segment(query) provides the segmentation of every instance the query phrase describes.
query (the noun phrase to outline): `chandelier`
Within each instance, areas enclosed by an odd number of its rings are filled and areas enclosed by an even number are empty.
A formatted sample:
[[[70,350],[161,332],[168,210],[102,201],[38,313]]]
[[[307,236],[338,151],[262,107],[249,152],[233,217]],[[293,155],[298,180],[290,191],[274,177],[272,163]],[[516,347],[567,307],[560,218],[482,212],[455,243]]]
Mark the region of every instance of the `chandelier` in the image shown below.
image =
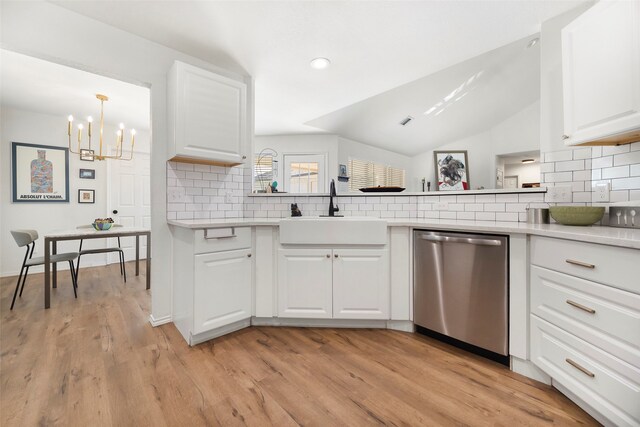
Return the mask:
[[[104,102],[109,99],[106,95],[96,94],[96,98],[100,101],[101,106],[100,117],[99,142],[98,152],[96,154],[91,145],[93,117],[87,117],[88,150],[82,147],[82,143],[84,126],[81,122],[77,124],[77,145],[72,142],[72,137],[73,123],[74,119],[72,115],[68,115],[68,132],[69,148],[70,152],[77,154],[82,158],[101,160],[109,159],[124,160],[131,160],[133,157],[133,151],[136,133],[135,129],[131,129],[131,147],[128,157],[123,157],[123,148],[125,128],[124,124],[120,123],[119,128],[116,133],[116,139],[114,149],[110,155],[107,154],[107,144],[103,142],[104,132]],[[76,151],[74,151],[74,145],[76,145]]]

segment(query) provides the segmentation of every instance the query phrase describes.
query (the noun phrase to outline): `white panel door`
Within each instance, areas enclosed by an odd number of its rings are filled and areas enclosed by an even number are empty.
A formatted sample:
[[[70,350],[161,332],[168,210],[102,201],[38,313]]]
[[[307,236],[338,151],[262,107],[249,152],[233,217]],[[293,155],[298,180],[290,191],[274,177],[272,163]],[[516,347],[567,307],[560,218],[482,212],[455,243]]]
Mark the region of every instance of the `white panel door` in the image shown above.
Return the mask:
[[[332,254],[330,249],[280,249],[278,257],[278,313],[279,317],[300,318],[332,318]]]
[[[640,128],[640,1],[613,0],[599,2],[562,30],[562,53],[565,137],[568,146]]]
[[[173,133],[176,155],[181,156],[230,163],[242,163],[245,158],[245,143],[247,139],[247,84],[186,64],[177,62],[171,76],[175,80],[175,129]]]
[[[347,319],[389,319],[390,301],[390,285],[388,251],[380,249],[333,249],[333,317]]]
[[[107,216],[113,218],[116,223],[128,227],[151,227],[150,190],[150,155],[146,153],[134,153],[133,159],[129,161],[108,160],[108,177],[109,199]],[[135,259],[135,237],[121,238],[121,246],[124,250],[127,261]],[[146,258],[146,237],[140,237],[140,259]],[[119,257],[117,253],[110,253],[109,258],[109,263],[119,263]],[[110,246],[117,246],[117,239],[111,239]]]
[[[195,259],[194,314],[194,324],[193,333],[197,334],[221,327],[251,317],[252,297],[251,279],[252,275],[251,248],[242,250],[228,251],[196,255]]]

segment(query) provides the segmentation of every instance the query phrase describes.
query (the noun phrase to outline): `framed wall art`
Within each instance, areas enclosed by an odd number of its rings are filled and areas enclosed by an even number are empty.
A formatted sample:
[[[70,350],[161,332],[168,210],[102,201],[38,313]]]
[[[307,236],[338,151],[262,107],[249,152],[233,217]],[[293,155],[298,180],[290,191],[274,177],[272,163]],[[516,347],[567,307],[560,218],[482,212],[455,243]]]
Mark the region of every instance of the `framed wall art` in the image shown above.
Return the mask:
[[[450,150],[448,151],[434,151],[434,163],[437,186],[437,190],[442,191],[470,190],[470,185],[468,159],[466,150],[454,151]]]
[[[78,192],[78,203],[85,204],[90,204],[95,203],[95,190],[87,189],[79,189]]]
[[[93,169],[80,169],[79,172],[79,178],[82,179],[95,179],[95,170]]]
[[[80,149],[80,160],[85,161],[94,161],[94,151],[92,150],[84,149]]]
[[[13,202],[69,202],[69,157],[68,148],[12,142],[12,178]]]

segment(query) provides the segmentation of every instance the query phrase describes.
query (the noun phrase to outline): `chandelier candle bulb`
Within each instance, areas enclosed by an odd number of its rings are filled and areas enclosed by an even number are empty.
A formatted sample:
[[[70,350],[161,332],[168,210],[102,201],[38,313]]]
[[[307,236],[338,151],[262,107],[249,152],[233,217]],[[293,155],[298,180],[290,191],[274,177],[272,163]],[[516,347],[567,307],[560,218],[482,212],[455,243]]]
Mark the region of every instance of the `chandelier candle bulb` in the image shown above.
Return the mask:
[[[74,116],[70,115],[68,117],[68,135],[70,138],[71,134],[72,128],[73,117]]]

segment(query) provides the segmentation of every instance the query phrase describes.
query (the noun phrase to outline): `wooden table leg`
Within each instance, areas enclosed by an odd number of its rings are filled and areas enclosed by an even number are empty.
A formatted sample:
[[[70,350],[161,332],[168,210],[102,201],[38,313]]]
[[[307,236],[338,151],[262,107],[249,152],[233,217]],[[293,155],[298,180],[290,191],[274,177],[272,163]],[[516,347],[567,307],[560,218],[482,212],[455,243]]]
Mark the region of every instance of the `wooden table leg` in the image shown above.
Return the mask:
[[[57,263],[53,263],[52,268],[52,286],[53,288],[57,288]],[[57,254],[57,241],[53,240],[52,245],[53,245],[52,252],[53,255]]]
[[[147,242],[146,267],[146,289],[150,289],[151,271],[151,235],[152,234],[148,233],[146,235],[147,239],[146,244]]]
[[[44,245],[45,245],[44,252],[44,268],[45,272],[44,277],[44,301],[45,309],[50,308],[50,240],[47,238],[45,238]]]
[[[136,276],[139,276],[139,245],[140,247],[139,237],[141,236],[137,235],[135,236],[136,240],[136,260],[135,271]]]

